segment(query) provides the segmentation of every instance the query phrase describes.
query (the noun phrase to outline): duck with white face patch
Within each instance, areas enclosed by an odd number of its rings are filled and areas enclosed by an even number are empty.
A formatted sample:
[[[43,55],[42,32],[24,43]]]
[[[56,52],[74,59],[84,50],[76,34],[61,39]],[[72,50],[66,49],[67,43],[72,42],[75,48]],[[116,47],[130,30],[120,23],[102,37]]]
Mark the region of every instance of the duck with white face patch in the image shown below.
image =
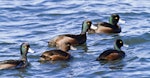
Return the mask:
[[[27,66],[29,64],[27,58],[27,54],[28,52],[33,53],[35,52],[30,48],[30,47],[29,43],[25,42],[26,43],[22,43],[20,49],[21,55],[21,59],[19,60],[9,60],[1,61],[0,64],[0,69],[8,69],[19,68],[23,68]]]
[[[60,41],[68,42],[72,45],[81,45],[85,43],[87,38],[86,32],[90,29],[92,22],[88,20],[84,21],[83,20],[82,26],[81,33],[76,35],[77,34],[65,34],[59,35],[51,39],[48,43],[49,46],[53,46],[58,47],[55,45],[59,45]]]
[[[121,47],[125,45],[124,44],[122,40],[121,39],[117,39],[114,44],[114,49],[110,49],[106,50],[102,53],[101,53],[97,59],[95,60],[100,61],[104,61],[102,60],[107,61],[112,61],[124,58],[125,56],[125,52],[121,50]]]
[[[96,24],[92,24],[91,27],[91,29],[87,32],[92,33],[108,33],[106,34],[113,33],[120,33],[121,31],[121,27],[117,24],[120,23],[125,23],[125,21],[121,20],[119,15],[117,14],[112,14],[109,19],[109,23],[105,22],[99,22]]]
[[[57,61],[60,60],[58,61],[63,60],[69,60],[71,57],[70,53],[67,51],[71,50],[75,50],[77,49],[70,44],[71,43],[66,43],[62,42],[60,46],[59,44],[59,49],[56,49],[43,52],[40,58],[40,60],[41,62],[46,61]]]

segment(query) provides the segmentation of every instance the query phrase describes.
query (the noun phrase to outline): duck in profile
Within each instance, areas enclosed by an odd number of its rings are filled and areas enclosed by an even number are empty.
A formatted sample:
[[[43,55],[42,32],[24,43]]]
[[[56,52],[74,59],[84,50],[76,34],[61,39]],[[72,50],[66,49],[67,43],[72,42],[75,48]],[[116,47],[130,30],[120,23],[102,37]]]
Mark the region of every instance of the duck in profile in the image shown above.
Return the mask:
[[[26,43],[22,43],[20,49],[21,55],[21,59],[19,60],[9,60],[1,61],[0,64],[0,69],[7,69],[20,68],[24,68],[29,64],[27,58],[27,53],[29,52],[34,53],[34,52],[30,47],[29,43],[25,42]]]
[[[76,48],[75,48],[69,43],[62,43],[61,46],[59,44],[59,49],[49,50],[51,51],[45,51],[40,57],[40,61],[57,61],[60,60],[58,61],[63,60],[69,60],[71,56],[69,52],[67,51],[72,50],[76,50]]]
[[[87,31],[90,33],[120,33],[121,32],[121,28],[118,24],[118,22],[123,23],[125,23],[125,21],[121,20],[119,15],[117,14],[112,14],[109,19],[109,23],[105,22],[100,22],[96,24],[94,24],[92,25],[90,30]]]
[[[48,42],[48,45],[51,46],[55,46],[55,48],[57,44],[58,45],[63,42],[60,41],[71,43],[71,45],[80,45],[85,43],[87,38],[86,35],[87,30],[88,32],[88,28],[89,30],[92,23],[91,21],[87,20],[83,22],[82,27],[81,33],[77,35],[73,34],[67,34],[59,35],[54,38]]]
[[[95,60],[99,61],[101,60],[108,61],[112,61],[124,58],[125,56],[125,52],[121,50],[121,48],[123,45],[123,41],[121,39],[117,39],[114,44],[114,49],[109,49],[100,54],[98,58]]]

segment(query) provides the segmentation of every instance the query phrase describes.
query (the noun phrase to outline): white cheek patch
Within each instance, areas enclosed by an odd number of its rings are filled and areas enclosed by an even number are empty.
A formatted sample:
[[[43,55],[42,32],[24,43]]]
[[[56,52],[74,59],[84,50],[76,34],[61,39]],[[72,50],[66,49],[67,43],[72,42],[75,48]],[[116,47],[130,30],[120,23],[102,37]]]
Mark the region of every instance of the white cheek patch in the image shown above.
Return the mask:
[[[95,29],[94,30],[98,28],[96,25],[95,27],[92,23],[91,28],[91,29]]]
[[[70,46],[70,49],[72,50],[76,50],[78,49],[72,46]]]
[[[130,46],[126,44],[122,45],[125,47],[129,47]]]
[[[121,19],[120,18],[118,23],[123,24],[125,24],[127,22]]]
[[[32,53],[36,52],[30,48],[29,47],[28,52]]]

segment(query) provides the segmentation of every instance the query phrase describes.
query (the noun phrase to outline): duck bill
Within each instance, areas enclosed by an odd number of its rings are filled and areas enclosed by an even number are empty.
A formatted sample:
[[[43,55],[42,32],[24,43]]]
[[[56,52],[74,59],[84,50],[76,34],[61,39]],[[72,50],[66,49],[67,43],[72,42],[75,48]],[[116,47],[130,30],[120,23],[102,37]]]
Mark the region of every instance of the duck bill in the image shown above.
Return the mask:
[[[91,29],[95,29],[94,30],[98,28],[98,27],[92,24],[91,27]]]
[[[125,24],[127,22],[121,19],[119,19],[119,23],[121,24]]]
[[[32,53],[36,52],[30,48],[29,47],[28,52]]]
[[[126,44],[122,45],[125,47],[129,47],[130,46]]]
[[[76,50],[78,49],[72,46],[70,46],[70,49],[72,50]]]

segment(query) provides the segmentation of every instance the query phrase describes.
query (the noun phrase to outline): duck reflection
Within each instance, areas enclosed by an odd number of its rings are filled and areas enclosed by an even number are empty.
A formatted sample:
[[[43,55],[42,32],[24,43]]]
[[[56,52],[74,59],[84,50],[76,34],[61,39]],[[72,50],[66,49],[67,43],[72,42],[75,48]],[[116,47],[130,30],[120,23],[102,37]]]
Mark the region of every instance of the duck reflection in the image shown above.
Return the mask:
[[[119,70],[123,69],[124,65],[125,67],[125,62],[122,60],[116,60],[114,61],[99,61],[100,65],[104,67],[104,68],[108,68],[112,70]]]

